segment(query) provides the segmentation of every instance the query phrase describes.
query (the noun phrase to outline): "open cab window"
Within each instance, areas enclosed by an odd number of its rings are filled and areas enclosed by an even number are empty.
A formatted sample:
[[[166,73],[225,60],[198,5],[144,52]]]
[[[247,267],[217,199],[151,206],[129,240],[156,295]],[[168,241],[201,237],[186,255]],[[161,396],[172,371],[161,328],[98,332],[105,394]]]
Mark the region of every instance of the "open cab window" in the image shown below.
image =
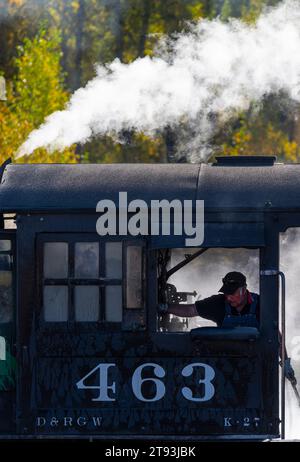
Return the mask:
[[[183,248],[179,249],[159,249],[157,263],[158,273],[158,303],[181,304],[184,312],[184,305],[191,305],[215,295],[219,295],[216,301],[220,299],[219,289],[222,285],[222,280],[228,272],[235,271],[243,273],[247,280],[247,289],[252,293],[259,294],[259,276],[260,262],[259,249],[247,248],[222,248],[194,249]],[[208,312],[203,316],[184,317],[171,314],[158,314],[157,323],[157,330],[161,332],[187,332],[197,328],[218,327],[213,315]],[[212,299],[212,312],[218,309],[213,304],[215,299]]]

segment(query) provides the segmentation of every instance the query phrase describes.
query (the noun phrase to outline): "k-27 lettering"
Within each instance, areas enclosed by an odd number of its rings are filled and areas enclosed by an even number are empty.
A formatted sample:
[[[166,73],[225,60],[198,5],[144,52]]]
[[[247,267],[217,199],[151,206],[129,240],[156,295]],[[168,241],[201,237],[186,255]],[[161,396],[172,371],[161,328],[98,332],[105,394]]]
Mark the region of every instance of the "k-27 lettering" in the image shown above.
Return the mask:
[[[153,402],[158,401],[165,396],[166,388],[163,380],[166,375],[164,368],[156,363],[144,363],[136,368],[132,376],[131,384],[133,393],[139,401],[148,402]],[[116,400],[116,382],[110,379],[110,375],[116,366],[116,363],[100,363],[75,384],[79,390],[97,390],[97,397],[91,399],[92,401],[107,402]],[[197,368],[201,368],[203,378],[197,381],[202,393],[196,396],[188,386],[183,386],[181,390],[183,397],[189,401],[196,402],[205,402],[211,400],[216,392],[212,382],[215,376],[215,372],[213,368],[207,364],[195,362],[187,365],[181,370],[182,377],[189,377],[193,375]],[[149,397],[144,396],[142,385],[150,381],[154,386],[154,392],[153,396]],[[96,385],[85,385],[86,380],[91,378],[96,373],[97,381]],[[153,377],[148,377],[143,378],[143,373],[146,368],[153,368]]]

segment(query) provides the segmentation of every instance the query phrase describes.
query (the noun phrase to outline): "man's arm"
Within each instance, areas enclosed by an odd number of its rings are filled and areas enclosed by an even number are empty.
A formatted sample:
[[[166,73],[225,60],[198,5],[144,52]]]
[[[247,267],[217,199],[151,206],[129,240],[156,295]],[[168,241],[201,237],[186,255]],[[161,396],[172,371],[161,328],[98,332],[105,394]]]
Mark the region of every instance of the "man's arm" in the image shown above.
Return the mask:
[[[198,316],[198,313],[195,304],[168,304],[168,308],[166,312],[166,313],[175,315],[181,317],[191,317]]]
[[[165,313],[168,314],[173,314],[180,317],[192,317],[199,316],[210,320],[214,322],[219,326],[224,316],[224,299],[222,295],[214,295],[212,296],[195,302],[195,304],[161,304],[158,306],[158,310],[161,314]]]

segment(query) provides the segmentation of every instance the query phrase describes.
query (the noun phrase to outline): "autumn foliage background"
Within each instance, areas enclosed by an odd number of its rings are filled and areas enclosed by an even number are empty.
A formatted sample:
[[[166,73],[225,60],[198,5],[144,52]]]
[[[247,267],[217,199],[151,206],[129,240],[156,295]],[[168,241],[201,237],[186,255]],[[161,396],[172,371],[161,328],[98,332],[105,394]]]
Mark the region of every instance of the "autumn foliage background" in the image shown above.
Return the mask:
[[[84,85],[94,76],[95,63],[108,63],[117,57],[125,64],[145,55],[152,55],[156,44],[162,34],[171,34],[185,29],[186,22],[219,16],[225,22],[231,17],[241,18],[245,22],[255,21],[265,5],[276,5],[278,1],[248,0],[209,0],[203,1],[185,0],[12,0],[0,0],[0,74],[5,77],[7,84],[7,102],[0,102],[0,162],[14,157],[18,148],[33,129],[38,127],[50,113],[63,108],[72,92]],[[285,94],[268,96],[259,106],[253,105],[247,112],[238,114],[217,132],[211,142],[214,147],[213,156],[218,155],[276,155],[280,161],[300,162],[300,108],[294,102],[293,107]],[[49,153],[43,149],[36,150],[33,155],[22,158],[18,162],[152,162],[185,161],[174,156],[177,141],[180,137],[180,130],[168,130],[153,139],[132,132],[124,134],[124,144],[116,144],[108,137],[99,138],[80,146],[74,146],[62,152]]]

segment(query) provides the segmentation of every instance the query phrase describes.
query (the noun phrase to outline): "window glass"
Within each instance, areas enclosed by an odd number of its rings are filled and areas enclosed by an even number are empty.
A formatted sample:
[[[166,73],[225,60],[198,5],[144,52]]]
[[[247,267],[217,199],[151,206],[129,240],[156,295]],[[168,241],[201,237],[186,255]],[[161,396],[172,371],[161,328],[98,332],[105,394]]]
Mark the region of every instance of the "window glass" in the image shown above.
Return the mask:
[[[95,286],[75,286],[75,320],[82,322],[97,322],[99,319],[99,287]]]
[[[247,289],[251,292],[259,294],[259,249],[233,248],[209,248],[205,252],[177,271],[168,279],[168,303],[182,304],[183,308],[185,304],[193,304],[198,301],[202,301],[214,295],[220,295],[219,290],[223,284],[222,280],[227,273],[234,271],[241,272],[246,276],[247,282]],[[222,308],[219,310],[217,301],[212,301],[211,303],[204,301],[204,309],[208,310],[207,316],[203,317],[197,316],[188,318],[172,315],[162,316],[158,325],[158,329],[162,331],[189,331],[192,329],[200,327],[217,326],[216,322],[209,317],[213,311],[218,314]],[[170,249],[170,260],[168,264],[167,270],[171,269],[199,250],[198,248],[190,249],[186,248],[180,249]]]
[[[11,250],[11,241],[9,240],[0,240],[0,251],[7,251]]]
[[[142,308],[142,248],[137,246],[127,246],[126,272],[126,308]]]
[[[80,278],[99,278],[99,244],[94,242],[79,242],[75,244],[75,277]]]
[[[111,322],[122,322],[122,286],[107,286],[105,290],[106,306],[106,312],[105,317],[106,321]]]
[[[116,279],[122,279],[122,242],[109,242],[105,244],[105,250],[106,272],[106,277]]]
[[[105,242],[101,241],[93,242],[75,242],[76,236],[70,236],[70,242],[44,242],[43,277],[44,281],[43,292],[43,314],[45,322],[64,322],[71,320],[77,322],[96,322],[103,321],[119,323],[137,323],[135,313],[126,309],[127,319],[123,314],[123,289],[127,302],[126,308],[143,308],[142,286],[143,270],[142,264],[143,252],[140,246],[127,246],[126,251],[127,262],[124,268],[124,274],[126,271],[126,281],[123,285],[123,242]],[[6,254],[2,263],[3,269],[10,269]],[[100,255],[105,257],[105,261],[101,262]],[[1,257],[0,259],[0,272],[1,270]],[[66,235],[61,235],[63,240]]]
[[[68,320],[68,286],[44,286],[44,318],[46,322],[64,322]]]
[[[4,214],[4,229],[16,229],[16,215],[14,214]],[[1,250],[5,250],[7,249],[2,249],[0,248]],[[9,249],[6,250],[10,250],[10,247]],[[0,245],[1,247],[1,243]]]
[[[13,303],[12,282],[12,271],[0,271],[0,323],[11,322],[13,317]]]
[[[44,244],[44,278],[64,278],[68,277],[68,244],[64,242],[48,242]]]
[[[12,267],[12,259],[11,255],[6,255],[8,254],[1,255],[0,253],[0,271],[10,271]]]

